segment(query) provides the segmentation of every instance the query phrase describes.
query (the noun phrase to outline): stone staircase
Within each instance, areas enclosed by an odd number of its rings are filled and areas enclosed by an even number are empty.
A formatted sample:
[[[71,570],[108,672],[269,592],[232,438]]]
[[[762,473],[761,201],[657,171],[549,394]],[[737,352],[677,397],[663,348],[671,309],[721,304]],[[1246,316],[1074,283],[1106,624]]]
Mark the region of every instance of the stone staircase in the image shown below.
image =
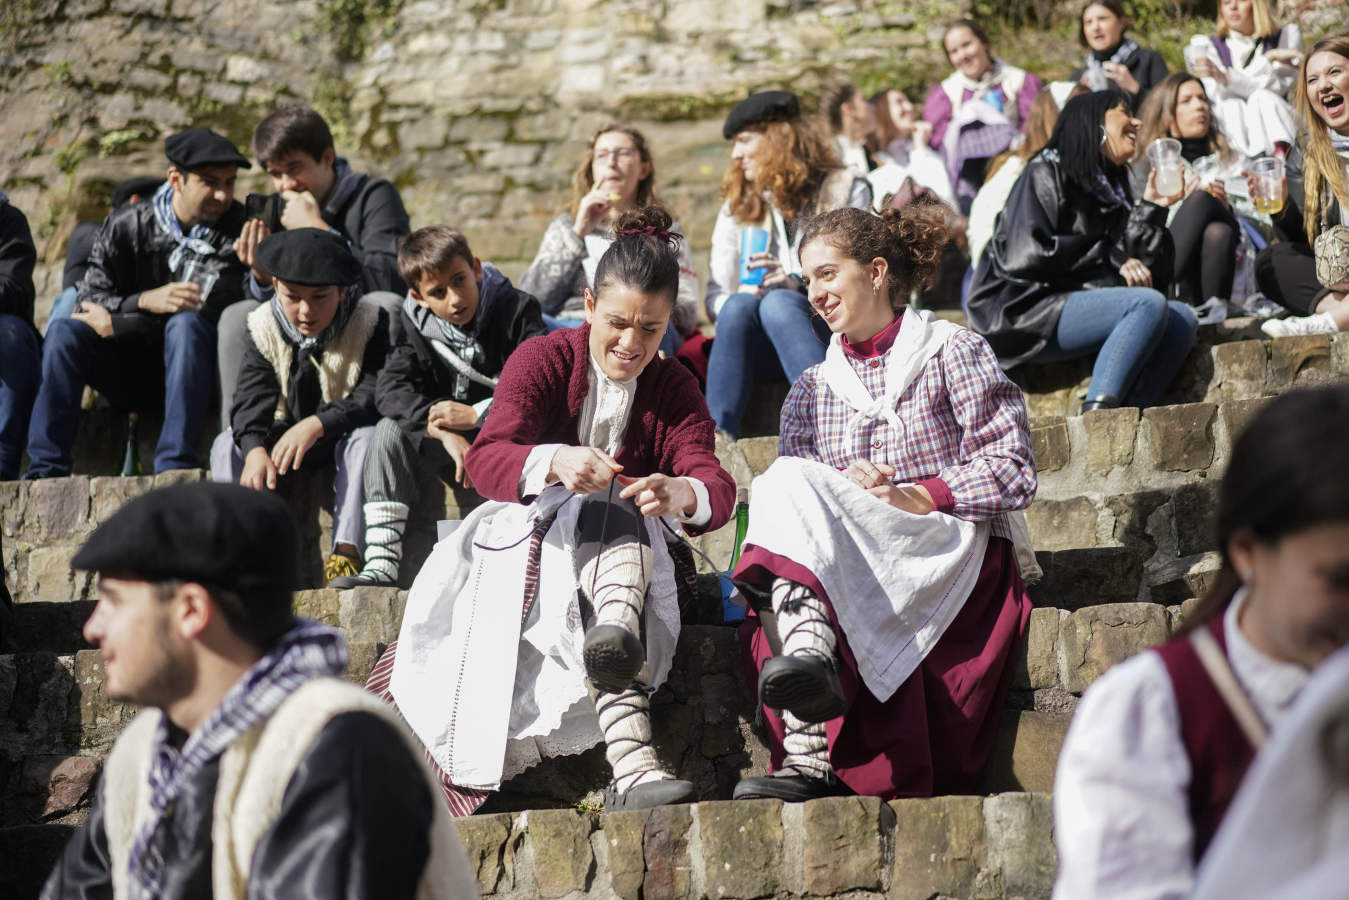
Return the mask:
[[[757,736],[733,630],[712,621],[719,602],[715,577],[701,577],[702,600],[682,635],[670,681],[653,698],[657,751],[699,790],[700,803],[657,810],[606,814],[597,806],[607,775],[602,750],[547,762],[506,784],[479,815],[457,822],[484,894],[496,897],[1045,897],[1056,866],[1049,796],[1059,747],[1080,693],[1110,665],[1169,636],[1219,567],[1212,527],[1216,486],[1235,436],[1267,397],[1289,385],[1349,378],[1349,344],[1342,338],[1249,339],[1249,326],[1228,322],[1193,353],[1173,406],[1073,414],[1082,370],[1037,373],[1028,393],[1041,490],[1027,517],[1045,578],[1031,590],[1035,607],[981,796],[879,802],[876,798],[835,798],[793,807],[772,801],[726,802],[741,776],[767,772],[767,753]],[[99,656],[84,643],[80,629],[92,606],[90,578],[68,570],[73,549],[127,499],[170,480],[205,477],[195,472],[139,479],[87,475],[36,483],[0,483],[5,570],[16,599],[9,652],[0,656],[0,897],[33,897],[72,828],[85,818],[101,762],[134,711],[105,697]],[[350,677],[360,682],[398,629],[407,594],[394,589],[305,590],[297,598],[299,612],[344,629],[351,649]],[[414,515],[410,558],[422,560],[431,545],[434,519],[460,516],[475,499],[429,483]],[[717,448],[726,468],[744,485],[776,458],[776,439],[752,436]],[[296,493],[313,559],[329,538],[331,524],[313,491]],[[700,548],[720,564],[730,556],[730,527],[697,539]]]

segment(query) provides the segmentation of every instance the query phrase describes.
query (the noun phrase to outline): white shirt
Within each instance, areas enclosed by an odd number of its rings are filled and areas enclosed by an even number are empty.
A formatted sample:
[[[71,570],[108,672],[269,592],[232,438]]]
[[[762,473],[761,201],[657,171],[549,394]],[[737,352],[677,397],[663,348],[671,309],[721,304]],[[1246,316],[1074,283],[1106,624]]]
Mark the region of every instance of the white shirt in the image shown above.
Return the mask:
[[[1232,65],[1227,71],[1229,79],[1225,86],[1210,77],[1202,79],[1206,92],[1215,103],[1231,98],[1245,99],[1258,90],[1267,90],[1287,99],[1298,74],[1298,68],[1284,63],[1274,63],[1265,56],[1263,49],[1255,53],[1248,65],[1241,65],[1258,45],[1253,38],[1230,30],[1225,40],[1231,55]],[[1301,31],[1295,23],[1283,27],[1277,45],[1278,49],[1302,50]],[[1210,42],[1206,52],[1218,67],[1222,66],[1216,50]]]
[[[588,389],[577,424],[579,444],[602,450],[615,457],[621,449],[629,422],[637,388],[637,376],[622,383],[608,377],[591,354],[589,358]],[[522,468],[519,484],[520,497],[536,496],[553,481],[549,477],[553,458],[566,444],[540,444],[531,449]],[[710,502],[706,487],[698,478],[686,477],[696,497],[695,511],[687,517],[681,513],[677,516],[680,522],[699,527],[711,520]]]
[[[1084,693],[1060,754],[1054,789],[1055,830],[1060,866],[1054,896],[1058,900],[1117,898],[1135,900],[1165,900],[1188,897],[1194,887],[1193,829],[1187,804],[1191,773],[1172,683],[1159,654],[1149,651],[1138,654],[1107,671]],[[1237,624],[1243,597],[1230,603],[1224,622],[1229,661],[1237,679],[1270,729],[1276,729],[1309,675],[1303,667],[1269,658],[1251,645]]]

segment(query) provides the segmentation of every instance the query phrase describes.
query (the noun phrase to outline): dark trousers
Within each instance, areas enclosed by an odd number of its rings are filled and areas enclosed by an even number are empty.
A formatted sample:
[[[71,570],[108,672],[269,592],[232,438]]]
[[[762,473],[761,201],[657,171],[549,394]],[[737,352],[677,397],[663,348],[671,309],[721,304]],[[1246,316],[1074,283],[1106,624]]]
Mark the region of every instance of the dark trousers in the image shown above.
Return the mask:
[[[179,312],[166,320],[162,340],[138,336],[123,340],[102,338],[86,323],[69,318],[52,322],[46,335],[42,358],[42,383],[37,396],[28,437],[29,477],[50,477],[70,474],[72,466],[71,450],[76,433],[83,389],[88,384],[101,392],[116,406],[132,409],[153,408],[157,399],[163,397],[164,421],[154,457],[154,472],[199,467],[198,448],[215,378],[215,325],[193,312]]]
[[[29,323],[19,317],[0,313],[0,480],[11,480],[17,478],[33,405],[39,387],[41,350],[37,333]]]
[[[1255,263],[1255,276],[1261,292],[1268,298],[1291,310],[1298,315],[1309,315],[1315,313],[1317,304],[1324,291],[1315,274],[1315,261],[1312,249],[1308,244],[1285,242],[1270,245],[1258,254]]]

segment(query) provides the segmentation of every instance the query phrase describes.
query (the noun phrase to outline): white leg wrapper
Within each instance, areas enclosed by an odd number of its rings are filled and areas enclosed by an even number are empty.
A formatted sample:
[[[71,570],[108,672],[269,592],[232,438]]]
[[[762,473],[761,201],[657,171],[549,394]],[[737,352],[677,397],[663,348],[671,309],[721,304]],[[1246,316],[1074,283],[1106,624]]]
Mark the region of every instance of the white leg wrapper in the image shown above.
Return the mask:
[[[779,577],[774,580],[772,591],[772,603],[776,613],[783,654],[791,656],[817,656],[829,661],[833,659],[837,646],[837,637],[830,622],[824,603],[809,589],[795,582]]]
[[[597,693],[595,704],[606,745],[606,756],[612,768],[616,791],[623,793],[641,784],[669,779],[673,777],[661,768],[651,743],[650,703],[646,693],[636,689],[629,689],[619,693]]]
[[[632,541],[603,549],[595,558],[584,565],[579,574],[579,582],[582,590],[590,599],[595,611],[595,623],[618,625],[640,636],[639,622],[653,566],[653,556],[650,548],[636,541]]]
[[[825,723],[810,724],[803,722],[789,711],[783,710],[782,715],[785,727],[784,744],[785,755],[782,766],[775,774],[788,775],[805,775],[822,779],[832,771],[829,762]]]

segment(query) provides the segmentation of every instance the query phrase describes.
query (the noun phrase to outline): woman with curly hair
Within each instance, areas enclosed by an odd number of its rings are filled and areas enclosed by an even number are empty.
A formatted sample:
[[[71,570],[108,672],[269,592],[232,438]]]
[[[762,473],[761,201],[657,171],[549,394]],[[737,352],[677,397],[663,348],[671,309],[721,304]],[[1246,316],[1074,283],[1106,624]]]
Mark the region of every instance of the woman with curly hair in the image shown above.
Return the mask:
[[[766,710],[774,775],[741,780],[735,798],[771,797],[792,801],[852,792],[889,798],[973,791],[987,760],[1012,674],[1015,650],[1031,613],[1019,561],[1030,553],[1019,511],[1032,501],[1037,484],[1023,395],[1004,375],[986,341],[966,329],[904,305],[912,290],[932,283],[947,239],[945,214],[930,204],[910,204],[878,215],[842,208],[806,224],[800,256],[811,305],[833,333],[825,359],[796,380],[782,410],[779,457],[752,485],[750,525],[736,578],[771,592],[771,602],[743,625],[747,674]]]
[[[873,194],[866,180],[841,165],[829,139],[814,122],[802,117],[797,95],[783,90],[753,94],[733,108],[725,122],[722,135],[732,143],[731,164],[722,180],[722,205],[713,230],[709,277],[705,302],[708,315],[717,325],[708,365],[707,392],[709,409],[720,430],[736,437],[754,381],[784,375],[789,383],[824,358],[824,326],[813,321],[804,290],[797,250],[802,222],[811,215],[843,207],[870,209]],[[763,250],[741,259],[746,230],[753,228],[768,236]],[[752,283],[742,283],[742,273],[750,273]]]
[[[655,190],[655,171],[647,140],[638,129],[612,122],[592,133],[586,153],[574,171],[570,208],[550,221],[535,258],[520,280],[519,288],[538,297],[549,330],[561,327],[577,327],[584,322],[584,291],[593,290],[596,266],[614,240],[613,223],[624,213],[659,202]],[[676,306],[661,349],[669,355],[697,329],[697,276],[686,240],[679,243],[680,280]],[[682,226],[676,221],[671,231],[683,235]]]

